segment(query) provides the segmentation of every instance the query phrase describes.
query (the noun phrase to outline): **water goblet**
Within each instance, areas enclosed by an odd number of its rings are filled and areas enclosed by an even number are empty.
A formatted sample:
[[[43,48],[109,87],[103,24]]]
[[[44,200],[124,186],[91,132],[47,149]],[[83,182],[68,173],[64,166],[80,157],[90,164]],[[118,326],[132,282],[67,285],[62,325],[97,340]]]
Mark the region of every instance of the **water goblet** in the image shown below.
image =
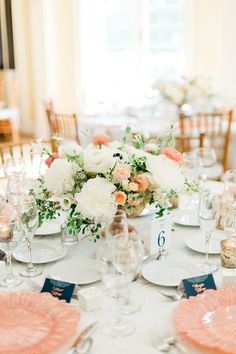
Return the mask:
[[[204,234],[205,238],[205,262],[199,266],[204,273],[211,273],[215,271],[218,267],[214,265],[209,262],[209,245],[211,237],[212,232],[216,226],[219,216],[219,201],[217,196],[206,191],[202,193],[200,200],[198,216],[199,218],[199,222],[201,230]]]
[[[184,152],[183,155],[183,165],[182,163],[184,175],[194,181],[198,181],[199,176],[200,162],[199,158],[198,158],[194,152]]]
[[[27,277],[34,277],[41,274],[42,270],[35,267],[34,266],[32,262],[32,240],[38,226],[38,211],[35,199],[28,195],[24,197],[20,200],[19,207],[19,215],[20,219],[21,227],[25,234],[28,249],[29,255],[29,261],[26,269],[20,273],[22,276]]]
[[[217,158],[216,153],[214,149],[209,147],[205,147],[203,148],[198,148],[194,150],[196,157],[199,159],[200,163],[200,177],[203,182],[205,182],[209,177],[211,168],[213,167],[217,160]]]
[[[13,217],[12,209],[7,207],[3,211],[0,216],[0,247],[5,251],[6,255],[6,266],[5,273],[3,278],[0,282],[0,286],[8,288],[17,286],[22,283],[22,280],[15,275],[12,270],[12,253],[13,249],[17,247],[18,241],[17,235],[14,231],[15,225],[15,221]]]

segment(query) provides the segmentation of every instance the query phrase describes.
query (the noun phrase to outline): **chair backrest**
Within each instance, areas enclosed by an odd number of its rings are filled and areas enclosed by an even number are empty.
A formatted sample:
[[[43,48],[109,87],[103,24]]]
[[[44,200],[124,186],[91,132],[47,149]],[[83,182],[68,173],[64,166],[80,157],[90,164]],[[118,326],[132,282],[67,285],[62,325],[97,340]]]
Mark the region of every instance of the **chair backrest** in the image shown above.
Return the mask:
[[[191,116],[186,116],[182,111],[179,115],[179,127],[181,135],[187,135],[196,136],[202,133],[205,135],[204,142],[204,146],[209,146],[215,149],[217,156],[218,160],[222,163],[224,170],[227,170],[227,161],[228,149],[233,113],[231,110],[226,112],[205,112],[196,114]]]
[[[56,113],[53,106],[52,102],[48,102],[46,105],[46,112],[48,120],[50,131],[51,139],[57,135],[61,136],[63,140],[69,140],[79,142],[78,122],[77,115],[74,113],[72,114]]]
[[[0,168],[0,178],[4,178],[5,177],[4,168],[4,163],[10,158],[22,158],[25,163],[27,168],[32,167],[33,167],[34,160],[32,152],[32,146],[33,140],[31,139],[26,139],[19,142],[14,142],[4,143],[0,144],[0,161],[1,159]],[[49,150],[51,150],[51,142],[44,142],[44,144],[48,146]]]
[[[195,148],[199,148],[204,146],[204,140],[205,136],[204,133],[201,133],[197,136],[193,136],[181,135],[175,136],[175,148],[179,151],[183,153],[184,152],[188,152],[194,150]]]

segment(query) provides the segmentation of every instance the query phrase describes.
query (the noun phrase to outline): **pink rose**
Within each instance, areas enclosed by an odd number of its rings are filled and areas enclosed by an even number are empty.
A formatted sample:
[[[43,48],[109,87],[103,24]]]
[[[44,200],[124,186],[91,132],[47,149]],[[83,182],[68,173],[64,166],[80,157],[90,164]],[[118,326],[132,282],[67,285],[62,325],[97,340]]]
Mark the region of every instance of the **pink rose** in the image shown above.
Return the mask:
[[[145,198],[139,198],[139,194],[137,193],[135,194],[133,194],[132,197],[130,197],[127,201],[128,204],[135,207],[143,203],[144,199]]]
[[[52,153],[51,156],[50,156],[45,160],[45,164],[49,167],[51,166],[52,162],[56,159],[60,157],[58,153]]]
[[[118,191],[114,193],[115,199],[117,204],[124,205],[126,201],[126,197],[127,198],[125,193],[122,191]]]

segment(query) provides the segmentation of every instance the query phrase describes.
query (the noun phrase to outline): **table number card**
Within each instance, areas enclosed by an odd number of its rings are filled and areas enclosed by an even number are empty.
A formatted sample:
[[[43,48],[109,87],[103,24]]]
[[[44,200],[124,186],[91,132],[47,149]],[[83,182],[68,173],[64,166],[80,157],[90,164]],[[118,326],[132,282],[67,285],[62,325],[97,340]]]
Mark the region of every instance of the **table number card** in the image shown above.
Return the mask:
[[[170,215],[165,215],[165,216],[158,218],[153,218],[151,221],[151,229],[148,237],[146,238],[145,243],[145,247],[147,248],[151,255],[163,251],[169,250],[171,246],[171,237],[172,219]]]
[[[71,300],[72,296],[75,286],[75,284],[49,278],[46,278],[42,289],[41,292],[48,292],[52,294],[52,296],[57,297],[60,299],[64,299],[68,304]]]
[[[207,274],[205,275],[204,275],[183,279],[182,283],[187,297],[188,298],[191,296],[195,296],[199,294],[202,294],[205,290],[209,289],[213,289],[216,290],[216,287],[214,279],[212,274]]]

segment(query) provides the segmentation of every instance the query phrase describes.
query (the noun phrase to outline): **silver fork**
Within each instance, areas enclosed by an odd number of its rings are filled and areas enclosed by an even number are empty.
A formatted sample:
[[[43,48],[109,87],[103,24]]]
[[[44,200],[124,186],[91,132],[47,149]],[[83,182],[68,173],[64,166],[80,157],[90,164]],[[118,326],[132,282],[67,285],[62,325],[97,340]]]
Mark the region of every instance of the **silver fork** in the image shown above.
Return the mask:
[[[181,300],[184,296],[184,292],[179,292],[179,293],[177,292],[173,294],[169,294],[162,291],[159,291],[160,294],[175,301],[177,301]]]
[[[42,286],[41,286],[37,283],[34,281],[30,279],[25,279],[25,281],[27,284],[31,289],[32,290],[35,292],[40,292],[42,288]],[[78,299],[78,297],[76,293],[73,293],[72,296],[72,298],[77,299]]]

